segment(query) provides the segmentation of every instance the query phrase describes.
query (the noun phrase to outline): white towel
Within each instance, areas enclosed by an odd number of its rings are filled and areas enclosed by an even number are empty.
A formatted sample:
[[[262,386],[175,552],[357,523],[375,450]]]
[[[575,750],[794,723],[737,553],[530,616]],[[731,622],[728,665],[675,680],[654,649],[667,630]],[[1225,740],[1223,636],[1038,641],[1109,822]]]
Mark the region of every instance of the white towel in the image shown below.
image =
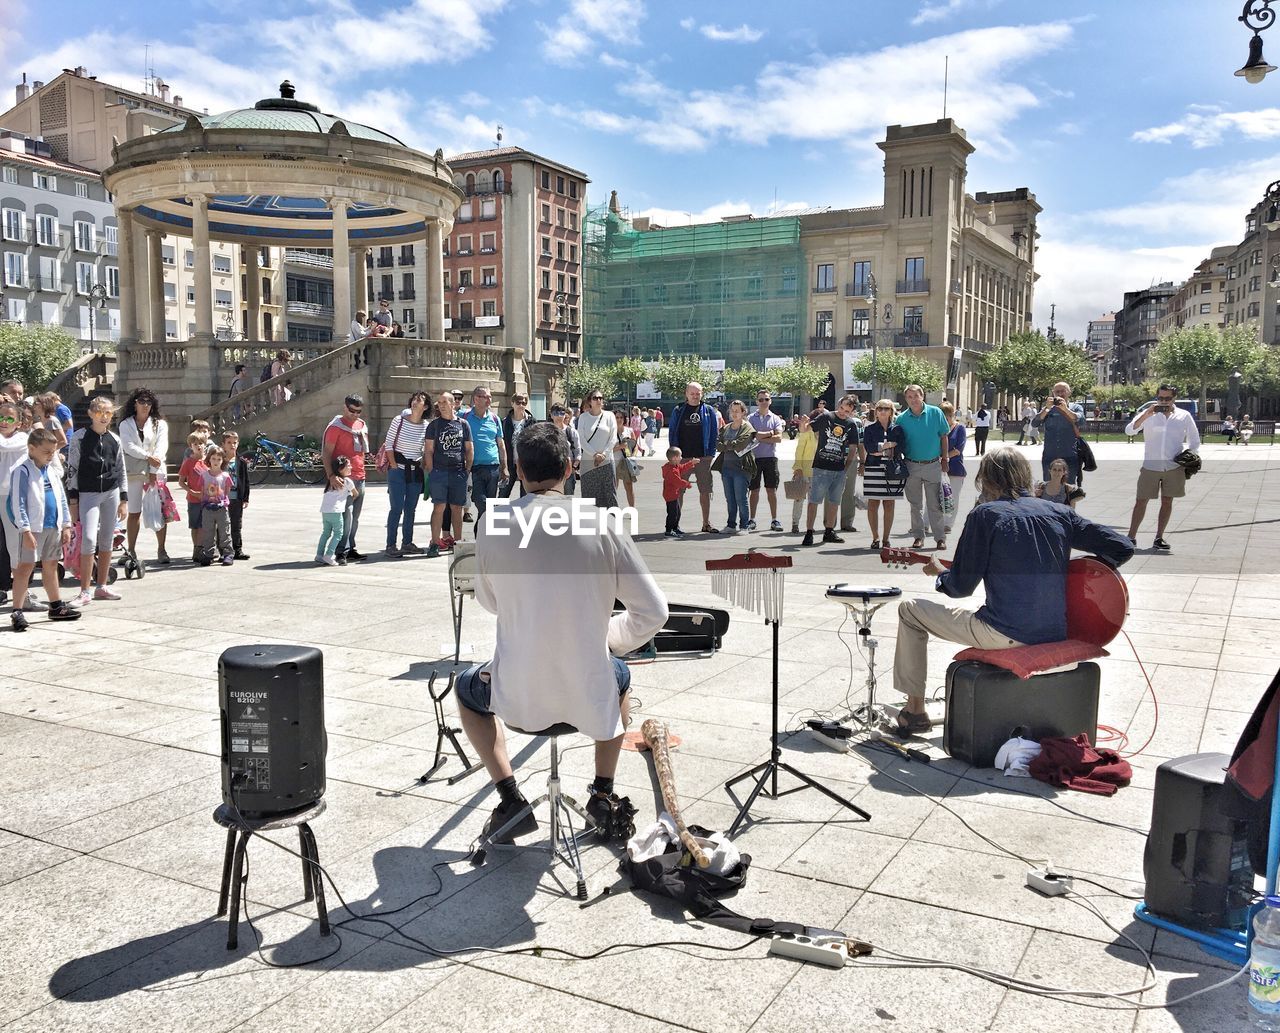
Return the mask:
[[[999,750],[995,759],[995,767],[1002,770],[1007,777],[1030,777],[1029,763],[1042,752],[1040,745],[1035,741],[1014,737],[1007,741]]]

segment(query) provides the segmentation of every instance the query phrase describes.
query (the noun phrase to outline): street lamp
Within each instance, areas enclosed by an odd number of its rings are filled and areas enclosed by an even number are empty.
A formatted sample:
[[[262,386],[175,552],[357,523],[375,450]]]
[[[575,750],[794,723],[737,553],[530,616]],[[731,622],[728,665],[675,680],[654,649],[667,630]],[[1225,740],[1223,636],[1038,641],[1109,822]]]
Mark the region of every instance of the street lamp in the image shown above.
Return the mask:
[[[95,334],[95,322],[94,315],[95,309],[100,311],[106,308],[108,296],[107,288],[102,283],[95,283],[89,290],[89,315],[91,351],[96,351]]]
[[[877,284],[873,273],[869,273],[867,282],[866,299],[869,305],[870,315],[869,330],[871,338],[872,352],[872,363],[871,400],[873,406],[878,397],[877,368],[877,361],[878,351],[875,330],[875,309],[877,298]]]
[[[1276,70],[1276,66],[1267,63],[1262,52],[1263,43],[1260,33],[1274,24],[1277,16],[1275,11],[1270,8],[1277,0],[1246,0],[1239,20],[1248,28],[1252,29],[1255,35],[1250,39],[1248,58],[1244,66],[1237,70],[1234,74],[1245,79],[1250,84],[1260,84],[1268,73]]]

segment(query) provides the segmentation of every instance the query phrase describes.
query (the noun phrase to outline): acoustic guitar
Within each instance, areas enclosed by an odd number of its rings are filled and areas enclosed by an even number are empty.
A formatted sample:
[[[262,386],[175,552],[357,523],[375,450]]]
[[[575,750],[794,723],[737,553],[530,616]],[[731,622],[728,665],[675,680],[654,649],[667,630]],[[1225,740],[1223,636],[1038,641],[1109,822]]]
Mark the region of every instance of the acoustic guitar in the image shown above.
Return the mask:
[[[1069,561],[1067,569],[1066,598],[1068,638],[1103,646],[1111,642],[1119,632],[1127,615],[1129,600],[1126,583],[1117,570],[1096,557],[1079,557]],[[879,552],[882,563],[901,567],[927,563],[935,557],[905,549],[884,548]],[[950,569],[950,561],[938,559],[939,565]]]

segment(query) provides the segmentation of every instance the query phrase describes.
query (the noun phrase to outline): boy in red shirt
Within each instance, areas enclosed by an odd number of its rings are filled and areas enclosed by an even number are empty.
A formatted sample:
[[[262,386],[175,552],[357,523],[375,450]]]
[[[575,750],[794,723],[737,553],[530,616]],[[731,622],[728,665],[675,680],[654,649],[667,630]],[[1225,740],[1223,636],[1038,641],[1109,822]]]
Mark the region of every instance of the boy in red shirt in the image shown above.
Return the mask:
[[[666,450],[667,462],[662,465],[663,487],[663,497],[666,502],[667,512],[665,537],[683,538],[684,534],[679,527],[683,492],[693,486],[685,476],[698,465],[698,460],[694,459],[681,463],[682,453],[680,448],[673,447]]]
[[[179,470],[179,486],[185,489],[188,508],[188,518],[193,547],[192,563],[198,563],[201,558],[201,538],[203,522],[203,507],[204,475],[209,470],[205,461],[205,437],[197,431],[187,436],[188,453]]]

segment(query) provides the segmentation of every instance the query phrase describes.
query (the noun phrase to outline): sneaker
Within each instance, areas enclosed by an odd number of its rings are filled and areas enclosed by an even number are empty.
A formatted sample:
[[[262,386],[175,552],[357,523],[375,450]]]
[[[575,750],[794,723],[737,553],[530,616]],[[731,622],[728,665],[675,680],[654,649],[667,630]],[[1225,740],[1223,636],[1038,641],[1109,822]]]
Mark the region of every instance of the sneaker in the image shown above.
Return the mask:
[[[404,544],[401,550],[402,555],[414,555],[421,554],[424,550],[412,542]]]
[[[445,535],[438,541],[439,547],[443,551],[452,551],[457,543],[457,539],[450,535]]]
[[[728,524],[724,530],[724,533],[729,534],[735,534],[739,531],[737,525],[733,524]]]
[[[234,557],[230,554],[222,556],[220,561],[222,566],[230,566],[234,564]]]
[[[679,529],[677,529],[672,532],[673,536],[677,539],[683,539],[686,537],[686,533]]]
[[[402,558],[403,554],[402,550],[392,546],[385,549],[385,556],[388,558]]]
[[[344,566],[347,564],[347,559],[345,554],[336,554],[331,557],[334,561],[335,565]]]
[[[791,528],[791,534],[799,534],[800,532],[799,526],[797,524],[793,524]]]
[[[212,558],[202,558],[197,561],[199,565],[203,567],[207,567],[211,566],[213,561]]]
[[[48,618],[51,621],[73,621],[81,618],[82,614],[79,610],[72,607],[65,600],[60,600],[49,605]]]
[[[93,597],[96,600],[119,601],[121,598],[120,594],[105,586],[99,586],[95,591]],[[81,597],[88,593],[82,592]],[[85,602],[89,601],[86,598]]]
[[[28,628],[28,623],[24,613],[20,610],[14,610],[11,614],[11,622],[12,630],[16,632],[25,632]]]
[[[191,562],[194,564],[198,564],[202,562],[200,552],[201,551],[197,550],[192,553]]]
[[[752,519],[748,521],[746,526],[746,530],[753,532],[757,530],[757,525],[756,520]]]
[[[527,801],[522,799],[508,802],[500,802],[487,820],[483,834],[486,838],[502,827],[523,809],[527,807]],[[502,838],[492,840],[492,842],[505,844],[512,843],[516,837],[526,835],[536,831],[539,823],[531,810],[514,826],[503,834]]]
[[[1153,543],[1153,548],[1160,551],[1171,551],[1171,545],[1162,538],[1156,538]]]
[[[171,559],[165,550],[159,550],[157,557],[157,562],[162,565],[171,565]]]
[[[319,557],[317,562],[326,566],[334,566],[339,565],[339,560],[333,555]]]
[[[670,539],[675,537],[675,532],[671,530],[666,530],[663,537]]]
[[[27,611],[42,612],[49,610],[49,605],[35,598],[34,593],[29,591],[27,595],[23,609]]]
[[[238,550],[234,552],[233,557],[236,560],[246,560],[250,559],[250,555],[242,551]]]
[[[781,522],[777,520],[772,520],[770,526],[770,531],[781,532],[783,529]]]
[[[810,529],[805,532],[802,541],[802,546],[807,547],[814,546],[814,532]]]
[[[822,544],[840,544],[844,543],[844,539],[837,535],[834,529],[830,528],[825,528],[822,540]]]
[[[634,820],[637,810],[628,797],[620,797],[614,791],[604,795],[588,787],[590,795],[585,808],[598,837],[607,841],[624,842],[635,834]]]
[[[430,543],[426,552],[426,557],[434,559],[439,557],[441,552],[439,545],[435,542]]]
[[[360,553],[354,548],[347,551],[346,555],[346,559],[351,562],[357,562],[362,561],[366,558],[366,554]]]
[[[73,601],[72,599],[72,604],[81,607],[90,604],[92,597],[90,593],[87,589],[79,592]],[[119,598],[117,595],[115,598]]]
[[[470,511],[464,511],[463,520],[465,523],[469,523],[473,522],[473,517]]]

